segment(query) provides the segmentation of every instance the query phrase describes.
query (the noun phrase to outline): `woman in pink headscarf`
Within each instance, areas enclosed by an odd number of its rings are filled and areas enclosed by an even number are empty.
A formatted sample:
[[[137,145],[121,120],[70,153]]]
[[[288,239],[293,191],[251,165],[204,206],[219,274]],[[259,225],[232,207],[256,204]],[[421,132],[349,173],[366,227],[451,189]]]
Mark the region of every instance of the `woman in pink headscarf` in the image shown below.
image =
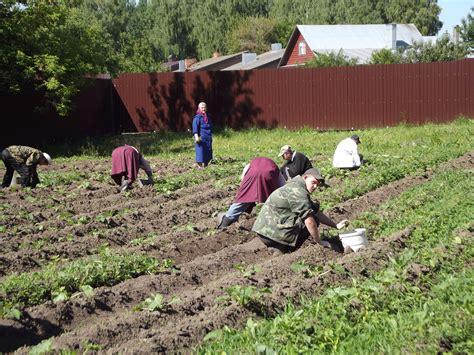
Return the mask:
[[[218,228],[226,227],[238,220],[241,214],[245,212],[250,213],[257,202],[262,203],[266,201],[270,194],[278,188],[284,185],[285,181],[277,165],[271,159],[263,157],[257,157],[250,162],[244,169],[242,175],[242,180],[238,191],[233,203],[219,222]]]
[[[202,168],[208,165],[208,163],[212,160],[213,156],[212,147],[212,124],[210,115],[207,111],[207,106],[205,102],[199,103],[197,112],[193,119],[192,128],[195,142],[196,162],[198,167]]]

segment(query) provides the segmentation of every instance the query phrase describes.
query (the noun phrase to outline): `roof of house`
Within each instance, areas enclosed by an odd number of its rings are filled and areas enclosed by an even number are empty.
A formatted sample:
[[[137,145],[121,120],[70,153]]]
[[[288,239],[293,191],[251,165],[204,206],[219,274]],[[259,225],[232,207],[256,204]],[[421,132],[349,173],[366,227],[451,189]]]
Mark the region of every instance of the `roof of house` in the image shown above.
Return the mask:
[[[190,66],[189,71],[216,71],[221,70],[237,63],[241,61],[241,54],[246,52],[240,52],[234,54],[214,57],[196,63]]]
[[[289,41],[284,54],[280,62],[280,66],[285,65],[301,33],[307,44],[313,52],[320,53],[337,52],[342,49],[343,53],[349,57],[354,58],[358,58],[360,63],[364,63],[370,58],[373,51],[385,48],[392,48],[392,24],[369,24],[365,25],[297,25]],[[401,46],[406,47],[416,41],[423,41],[424,38],[414,24],[396,24],[396,36],[397,46]]]
[[[243,64],[243,60],[233,65],[221,70],[250,70],[259,68],[272,67],[276,68],[285,50],[286,49],[279,49],[275,50],[266,52],[259,55],[253,60],[247,63]]]

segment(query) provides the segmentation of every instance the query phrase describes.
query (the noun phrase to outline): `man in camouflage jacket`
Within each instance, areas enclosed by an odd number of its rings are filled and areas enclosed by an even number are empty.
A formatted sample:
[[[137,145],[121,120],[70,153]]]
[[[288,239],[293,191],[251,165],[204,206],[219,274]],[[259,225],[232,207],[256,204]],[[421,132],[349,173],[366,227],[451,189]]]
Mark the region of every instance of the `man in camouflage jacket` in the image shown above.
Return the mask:
[[[274,191],[269,197],[263,206],[256,220],[252,230],[257,233],[260,238],[267,246],[276,248],[283,252],[293,251],[300,247],[303,243],[310,235],[316,242],[325,247],[331,247],[327,241],[321,241],[318,228],[320,223],[336,228],[340,229],[347,225],[348,221],[344,220],[337,224],[331,219],[323,213],[319,211],[319,204],[312,201],[310,195],[318,186],[325,182],[319,170],[315,168],[310,168],[301,176],[297,176],[288,181],[286,185]]]
[[[37,149],[26,146],[15,145],[17,146],[11,146],[3,150],[1,154],[1,158],[5,165],[6,171],[2,183],[2,187],[9,187],[15,170],[21,175],[21,185],[24,187],[35,187],[39,182],[38,175],[36,169],[37,165],[46,165],[50,163],[52,158],[46,153],[44,153]]]

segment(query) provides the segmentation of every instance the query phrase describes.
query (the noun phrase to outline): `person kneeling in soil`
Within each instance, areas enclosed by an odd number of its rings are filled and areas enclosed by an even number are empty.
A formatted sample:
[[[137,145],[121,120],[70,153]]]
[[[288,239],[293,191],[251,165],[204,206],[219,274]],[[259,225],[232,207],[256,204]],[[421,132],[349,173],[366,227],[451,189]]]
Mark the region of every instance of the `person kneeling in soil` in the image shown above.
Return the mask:
[[[333,167],[338,168],[353,170],[358,169],[362,164],[366,162],[363,157],[358,151],[358,146],[360,143],[360,139],[358,135],[353,135],[349,138],[343,139],[337,146],[333,158]]]
[[[51,163],[51,157],[46,153],[34,148],[26,146],[14,145],[3,150],[1,154],[1,158],[5,165],[6,171],[2,183],[2,188],[10,186],[15,170],[19,173],[21,181],[20,183],[22,187],[30,187],[34,188],[40,182],[37,173],[37,165],[47,165]]]
[[[218,229],[226,227],[237,221],[242,213],[246,212],[250,213],[257,202],[261,203],[265,202],[269,195],[278,188],[284,185],[285,181],[279,170],[278,166],[270,158],[258,157],[254,159],[244,168],[241,179],[242,180],[238,191],[233,203],[219,222]]]
[[[284,253],[293,251],[299,248],[310,235],[315,242],[325,247],[331,247],[328,241],[321,241],[318,228],[320,223],[339,229],[344,228],[348,223],[347,219],[337,223],[320,211],[319,210],[319,203],[312,201],[310,195],[317,187],[325,184],[322,176],[319,170],[315,168],[311,168],[305,172],[302,176],[297,176],[287,182],[286,185],[275,191],[271,194],[263,206],[256,220],[252,229],[266,246],[274,248]]]
[[[137,178],[139,169],[142,168],[146,173],[148,177],[147,184],[153,184],[153,174],[149,163],[135,147],[125,144],[126,145],[114,149],[112,153],[112,171],[111,176],[115,183],[120,186],[120,191],[124,192],[130,188],[132,184]]]
[[[280,170],[285,180],[288,180],[296,176],[301,175],[306,171],[311,168],[313,168],[312,164],[308,158],[302,153],[293,150],[290,145],[284,145],[280,150],[279,157],[282,157],[285,162],[283,166],[281,166]]]

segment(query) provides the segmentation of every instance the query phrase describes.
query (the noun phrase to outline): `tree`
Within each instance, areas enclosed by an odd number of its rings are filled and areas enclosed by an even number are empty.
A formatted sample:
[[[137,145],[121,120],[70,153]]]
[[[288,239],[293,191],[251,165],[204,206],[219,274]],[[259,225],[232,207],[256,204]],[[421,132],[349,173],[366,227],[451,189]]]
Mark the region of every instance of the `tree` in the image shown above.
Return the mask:
[[[474,48],[474,7],[472,7],[466,18],[462,18],[462,24],[459,29],[460,31],[460,35],[462,39],[470,49],[472,51]]]
[[[369,62],[369,64],[392,64],[401,63],[402,61],[402,53],[399,51],[394,51],[390,49],[384,48],[383,49],[373,52]]]
[[[403,54],[402,61],[408,63],[426,62],[447,61],[451,61],[465,58],[468,53],[467,46],[463,43],[455,43],[450,40],[449,36],[444,35],[434,43],[429,42],[416,42]]]
[[[227,42],[227,48],[229,52],[238,52],[246,50],[251,52],[262,53],[268,51],[270,48],[270,44],[278,41],[278,34],[276,30],[276,24],[274,20],[262,17],[246,17],[239,21],[237,21],[235,27],[229,32]]]
[[[315,53],[315,57],[309,62],[305,64],[305,67],[311,68],[314,67],[331,67],[348,66],[352,66],[357,64],[358,60],[355,58],[350,58],[343,53],[342,49],[337,52],[321,53]]]
[[[409,48],[403,52],[398,50],[395,52],[389,49],[384,49],[374,52],[370,60],[370,64],[383,64],[406,63],[431,62],[456,60],[464,58],[468,52],[467,47],[465,43],[455,43],[450,40],[448,35],[444,35],[434,43],[430,42],[416,42]]]
[[[414,23],[422,35],[436,35],[442,26],[442,22],[439,20],[439,16],[441,9],[435,0],[409,0],[387,1],[378,0],[378,5],[383,5],[383,23]]]
[[[69,6],[62,1],[44,0],[31,0],[23,1],[20,5],[17,1],[7,0],[0,3],[0,14],[2,18],[0,22],[0,32],[2,41],[0,67],[0,92],[16,93],[33,88],[44,96],[43,107],[52,106],[62,117],[70,111],[72,98],[84,84],[86,76],[101,73],[114,73],[115,63],[108,55],[108,46],[111,38],[105,33],[99,23],[83,17],[77,9]]]

